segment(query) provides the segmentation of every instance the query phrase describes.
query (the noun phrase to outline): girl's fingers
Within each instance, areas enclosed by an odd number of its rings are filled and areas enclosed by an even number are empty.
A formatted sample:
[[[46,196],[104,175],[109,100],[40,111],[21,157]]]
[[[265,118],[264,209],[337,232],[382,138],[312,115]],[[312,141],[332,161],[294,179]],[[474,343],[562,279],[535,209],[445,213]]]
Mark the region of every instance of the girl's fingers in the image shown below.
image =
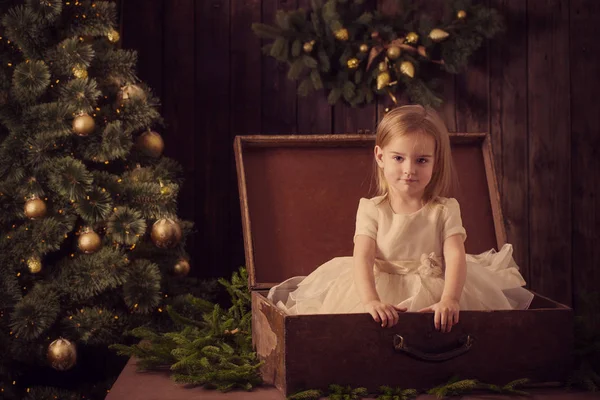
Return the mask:
[[[388,319],[387,315],[384,310],[377,310],[382,322],[381,326],[383,327],[387,326]]]
[[[385,313],[388,319],[387,327],[389,327],[393,326],[395,322],[393,321],[395,320],[394,316],[395,312],[393,313],[387,306],[384,310]]]
[[[449,311],[447,318],[447,323],[445,332],[450,332],[453,325],[453,314],[450,312]]]
[[[435,329],[439,331],[440,329],[441,318],[441,314],[439,310],[436,310],[434,316],[434,321]]]
[[[448,311],[446,310],[442,310],[440,313],[440,328],[441,332],[446,332],[447,324],[448,321],[447,320],[448,316],[447,315]]]
[[[398,315],[396,311],[391,306],[387,306],[389,307],[386,307],[386,313],[387,313],[389,318],[389,322],[388,326],[390,327],[395,325],[397,323],[398,319]]]
[[[380,319],[376,311],[372,310],[373,311],[369,311],[369,312],[374,320],[377,322],[380,322]]]

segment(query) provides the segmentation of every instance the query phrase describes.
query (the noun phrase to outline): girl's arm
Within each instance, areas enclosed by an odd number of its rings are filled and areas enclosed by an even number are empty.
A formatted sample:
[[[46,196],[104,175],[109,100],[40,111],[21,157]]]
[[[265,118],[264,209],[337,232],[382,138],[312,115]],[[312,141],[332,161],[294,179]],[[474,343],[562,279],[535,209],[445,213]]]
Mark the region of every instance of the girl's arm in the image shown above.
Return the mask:
[[[451,299],[458,302],[460,299],[466,278],[466,257],[463,239],[460,234],[449,236],[443,243],[443,250],[446,268],[444,289],[442,295],[441,300],[446,300]]]
[[[374,275],[373,268],[375,259],[376,243],[374,239],[365,235],[357,235],[355,238],[355,242],[353,255],[354,265],[354,280],[363,305],[373,300],[380,301],[380,300],[375,288]]]

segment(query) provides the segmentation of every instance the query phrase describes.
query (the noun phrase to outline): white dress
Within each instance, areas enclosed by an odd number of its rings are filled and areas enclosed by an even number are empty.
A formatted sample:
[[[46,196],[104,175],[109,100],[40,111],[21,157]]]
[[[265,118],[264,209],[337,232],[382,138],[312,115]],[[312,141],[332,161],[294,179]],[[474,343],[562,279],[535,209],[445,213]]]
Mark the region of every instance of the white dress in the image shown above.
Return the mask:
[[[407,307],[408,311],[416,311],[439,302],[444,288],[443,242],[447,237],[459,234],[466,240],[466,232],[462,224],[459,204],[456,199],[440,197],[415,212],[408,214],[395,214],[388,201],[379,196],[371,199],[361,198],[357,212],[355,235],[366,235],[376,240],[376,253],[374,267],[375,286],[381,302]],[[270,289],[267,297],[289,314],[317,314],[366,313],[354,282],[353,257],[335,257],[319,267],[309,275],[292,277]],[[461,310],[488,310],[527,309],[535,295],[521,286],[526,284],[512,256],[512,244],[505,244],[498,252],[494,249],[476,255],[466,254],[467,274],[459,304]]]

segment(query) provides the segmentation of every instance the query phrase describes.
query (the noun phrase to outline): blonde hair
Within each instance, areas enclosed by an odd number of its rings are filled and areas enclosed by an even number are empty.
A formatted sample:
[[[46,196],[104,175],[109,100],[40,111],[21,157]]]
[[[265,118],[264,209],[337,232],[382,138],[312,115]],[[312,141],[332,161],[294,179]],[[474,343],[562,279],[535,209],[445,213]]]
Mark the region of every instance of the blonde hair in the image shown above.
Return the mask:
[[[376,133],[376,145],[383,148],[395,138],[415,133],[431,135],[435,142],[434,166],[431,180],[425,189],[423,200],[428,203],[440,196],[447,197],[457,180],[451,154],[450,140],[448,131],[443,121],[434,109],[418,105],[408,105],[394,108],[386,114],[378,125]],[[389,189],[382,170],[374,160],[374,166],[376,170],[376,194],[388,197]]]

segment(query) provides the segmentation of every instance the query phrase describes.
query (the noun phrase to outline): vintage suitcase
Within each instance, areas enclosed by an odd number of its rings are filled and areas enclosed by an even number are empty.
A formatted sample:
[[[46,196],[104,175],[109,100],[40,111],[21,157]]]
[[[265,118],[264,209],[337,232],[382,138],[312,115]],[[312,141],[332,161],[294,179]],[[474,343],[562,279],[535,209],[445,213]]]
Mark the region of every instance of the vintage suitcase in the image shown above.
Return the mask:
[[[239,187],[246,261],[252,293],[252,335],[257,354],[265,363],[261,371],[264,381],[274,385],[286,395],[307,389],[325,389],[332,383],[368,388],[374,394],[382,384],[406,388],[430,388],[456,375],[501,385],[515,379],[530,378],[534,382],[564,382],[572,366],[572,309],[537,293],[529,310],[487,311],[461,311],[460,321],[449,334],[435,331],[432,314],[402,313],[396,326],[384,329],[367,314],[304,315],[288,316],[266,298],[269,288],[291,276],[306,275],[333,257],[352,255],[356,212],[360,197],[369,197],[373,174],[372,152],[374,135],[333,135],[261,136],[236,136],[234,145]],[[463,223],[467,231],[466,251],[474,255],[493,248],[497,250],[507,241],[505,232],[489,137],[485,134],[451,134],[452,151],[461,186],[453,194],[461,205]]]

